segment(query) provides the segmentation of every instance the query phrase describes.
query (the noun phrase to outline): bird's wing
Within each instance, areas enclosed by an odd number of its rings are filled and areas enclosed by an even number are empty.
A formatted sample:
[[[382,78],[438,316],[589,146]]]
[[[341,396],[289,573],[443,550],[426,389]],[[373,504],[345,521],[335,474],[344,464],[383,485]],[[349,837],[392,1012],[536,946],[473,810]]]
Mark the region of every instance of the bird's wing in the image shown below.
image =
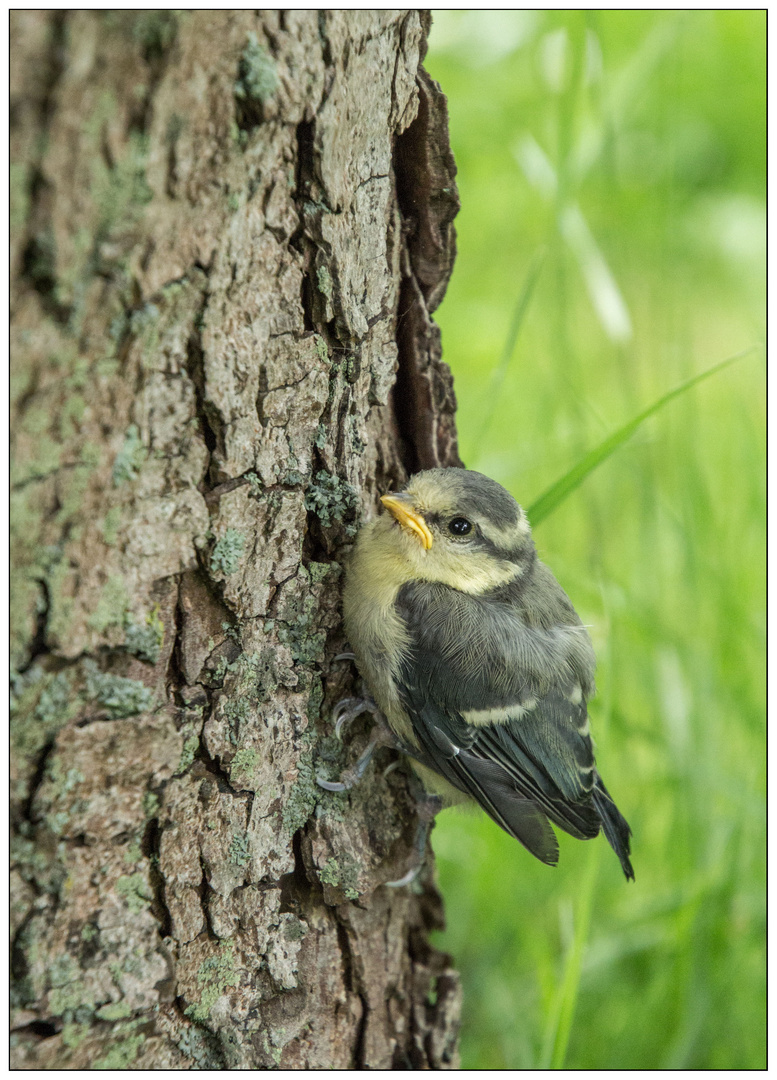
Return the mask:
[[[558,849],[547,817],[574,836],[585,838],[596,836],[602,822],[591,800],[596,776],[585,701],[580,688],[557,663],[558,681],[537,679],[529,667],[521,671],[521,658],[531,654],[530,632],[522,622],[511,625],[503,610],[496,619],[485,604],[472,613],[468,607],[477,599],[437,588],[432,605],[425,604],[435,587],[421,586],[405,597],[402,612],[413,643],[401,671],[400,690],[419,745],[419,758],[477,801],[504,828],[544,862],[555,863]],[[466,645],[451,650],[451,631]],[[474,643],[468,654],[466,640]],[[453,608],[444,614],[446,603]]]

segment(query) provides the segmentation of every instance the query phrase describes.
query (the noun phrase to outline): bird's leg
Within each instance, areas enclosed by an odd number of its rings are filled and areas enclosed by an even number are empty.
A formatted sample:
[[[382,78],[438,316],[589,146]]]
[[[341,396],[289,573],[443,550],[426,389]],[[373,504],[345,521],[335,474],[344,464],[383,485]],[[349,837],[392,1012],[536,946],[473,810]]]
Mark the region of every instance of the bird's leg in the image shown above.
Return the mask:
[[[425,793],[418,799],[417,806],[418,824],[413,846],[414,856],[413,864],[403,877],[394,881],[386,882],[386,886],[392,888],[400,888],[410,884],[417,878],[424,864],[427,841],[431,826],[436,815],[442,807],[442,800],[439,796]]]
[[[340,740],[342,728],[351,722],[364,712],[369,712],[376,722],[370,741],[357,762],[342,773],[339,782],[328,781],[316,776],[317,784],[328,791],[339,792],[348,790],[361,780],[376,750],[383,746],[399,749],[400,745],[388,726],[381,712],[370,698],[348,698],[340,701],[335,708],[333,715],[335,722],[335,735]]]

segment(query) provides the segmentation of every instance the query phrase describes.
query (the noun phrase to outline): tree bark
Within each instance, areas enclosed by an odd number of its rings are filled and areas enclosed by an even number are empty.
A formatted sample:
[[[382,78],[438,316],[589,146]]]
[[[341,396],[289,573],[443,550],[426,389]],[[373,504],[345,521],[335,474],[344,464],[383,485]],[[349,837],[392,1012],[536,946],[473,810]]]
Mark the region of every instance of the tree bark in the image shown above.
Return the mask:
[[[421,67],[430,20],[424,12],[23,12],[11,15],[12,277],[12,768],[13,1066],[17,1068],[435,1068],[455,1066],[460,997],[457,974],[427,939],[443,918],[429,862],[416,888],[386,888],[410,866],[417,818],[403,769],[383,774],[393,755],[382,750],[364,783],[346,795],[323,792],[315,775],[335,777],[366,743],[367,724],[356,723],[344,749],[332,736],[331,707],[356,688],[338,613],[342,566],[362,514],[374,512],[378,495],[420,467],[457,464],[452,383],[430,315],[442,297],[454,257],[453,218],[458,207],[443,95]]]

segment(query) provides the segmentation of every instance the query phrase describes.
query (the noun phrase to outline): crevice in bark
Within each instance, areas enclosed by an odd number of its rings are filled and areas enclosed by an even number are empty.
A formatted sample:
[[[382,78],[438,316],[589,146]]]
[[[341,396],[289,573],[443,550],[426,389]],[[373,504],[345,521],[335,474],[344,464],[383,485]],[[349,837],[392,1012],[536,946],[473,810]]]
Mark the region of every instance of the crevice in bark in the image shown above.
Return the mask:
[[[136,111],[131,120],[130,129],[144,133],[148,131],[153,113],[153,102],[157,88],[163,77],[178,33],[178,17],[175,11],[155,10],[136,13],[133,29],[134,36],[139,43],[142,57],[147,65],[148,75],[145,85],[146,91],[140,100]]]
[[[318,13],[318,34],[322,49],[322,58],[327,68],[330,68],[332,64],[332,58],[331,47],[329,43],[326,25],[326,11],[322,9]]]
[[[367,997],[361,984],[356,972],[348,929],[335,910],[336,928],[343,972],[343,982],[348,991],[358,996],[362,1005],[362,1012],[356,1034],[353,1051],[352,1064],[353,1069],[365,1069],[365,1040],[369,1009]]]
[[[46,89],[41,104],[40,115],[43,126],[47,126],[51,118],[53,110],[53,99],[56,88],[65,70],[66,58],[66,23],[68,12],[64,10],[54,10],[50,14],[51,35],[47,59],[48,69],[46,80]]]
[[[202,853],[199,858],[202,875],[200,883],[198,887],[198,893],[208,935],[211,940],[219,940],[213,928],[210,907],[210,896],[213,891],[210,885],[208,878],[206,865]]]
[[[165,682],[168,692],[174,692],[176,687],[181,687],[187,685],[181,665],[180,646],[183,621],[183,613],[181,607],[181,575],[177,575],[176,601],[172,606],[172,616],[173,624],[170,629],[173,634],[173,646],[169,654],[165,676]]]
[[[19,675],[26,673],[40,657],[49,655],[50,649],[46,643],[46,634],[51,602],[50,593],[48,582],[45,578],[41,578],[36,580],[40,588],[42,596],[42,602],[37,613],[35,631],[29,647],[29,655],[27,661],[18,668]]]
[[[310,883],[306,873],[301,848],[302,828],[292,836],[292,848],[294,859],[294,869],[291,873],[281,876],[278,883],[281,890],[280,913],[287,912],[300,916],[303,912],[306,901],[310,894]]]
[[[290,246],[303,255],[304,261],[301,290],[301,300],[304,322],[304,331],[309,332],[316,330],[314,315],[315,295],[315,284],[312,279],[311,270],[313,259],[312,243],[306,231],[307,200],[311,197],[311,189],[315,180],[315,120],[303,120],[296,127],[296,162],[294,199],[299,223],[289,242]]]
[[[152,889],[151,912],[159,923],[159,935],[163,938],[170,937],[172,932],[172,918],[165,899],[166,882],[159,868],[159,861],[161,837],[161,831],[158,817],[148,820],[140,846],[143,854],[149,861],[149,879]]]
[[[40,225],[29,239],[22,255],[22,272],[39,296],[43,310],[59,325],[67,325],[71,312],[70,307],[59,302],[56,297],[57,282],[56,273],[56,251],[53,233],[47,219],[45,224]],[[39,209],[43,200],[41,193],[48,186],[38,173],[32,183],[31,200],[33,207],[30,216],[31,220],[39,216]]]
[[[36,1020],[26,1025],[19,1027],[13,1029],[13,1032],[20,1035],[26,1033],[33,1035],[42,1040],[49,1038],[59,1033],[61,1026],[52,1021]]]
[[[38,759],[35,770],[30,780],[27,798],[24,804],[22,814],[22,819],[33,823],[33,803],[38,790],[44,778],[48,760],[55,746],[55,742],[52,738],[44,746],[41,750]]]
[[[430,457],[427,433],[424,429],[423,416],[429,414],[431,405],[427,390],[419,381],[417,358],[415,354],[418,321],[416,309],[420,301],[411,279],[405,276],[400,289],[399,314],[397,322],[397,340],[399,359],[396,381],[392,393],[394,410],[403,450],[402,458],[409,475],[429,466],[421,463]],[[418,445],[423,442],[423,449]]]
[[[13,935],[10,942],[9,968],[10,980],[12,989],[22,988],[29,972],[29,965],[27,955],[25,938],[27,929],[34,913],[31,908],[28,913],[22,921]],[[26,996],[23,990],[19,997]]]
[[[208,698],[208,705],[204,711],[202,726],[198,735],[199,744],[194,756],[193,764],[199,769],[203,780],[209,780],[217,785],[220,793],[229,795],[234,798],[239,794],[231,784],[230,777],[221,764],[220,758],[211,756],[202,737],[202,731],[207,717],[212,707],[212,698],[206,688],[205,692]],[[245,792],[250,795],[249,806],[254,793]]]
[[[51,223],[50,188],[40,168],[40,163],[48,129],[53,114],[56,89],[65,69],[66,59],[66,29],[67,11],[52,11],[49,16],[50,40],[43,64],[44,91],[41,96],[38,114],[41,133],[38,144],[37,158],[30,170],[29,191],[29,210],[27,219],[28,239],[22,257],[22,274],[39,295],[43,309],[58,324],[65,325],[70,317],[70,308],[56,300],[56,247]],[[12,113],[11,124],[15,121]]]
[[[401,260],[402,276],[397,319],[398,372],[392,398],[408,473],[440,466],[460,465],[452,417],[455,407],[451,375],[443,361],[439,330],[430,317],[443,298],[455,255],[455,234],[451,223],[459,207],[454,164],[448,143],[446,98],[421,67],[416,80],[419,98],[418,116],[394,142],[393,163],[401,221]]]
[[[195,323],[187,341],[186,362],[186,370],[194,388],[197,408],[196,413],[199,420],[202,437],[209,454],[205,485],[209,489],[213,484],[214,456],[223,449],[220,434],[220,423],[205,395],[204,357],[200,327],[207,303],[207,293],[204,292],[200,308],[195,316]]]
[[[360,1070],[367,1068],[366,1055],[366,1035],[369,1013],[369,1008],[366,996],[362,993],[358,993],[362,1007],[362,1012],[357,1029],[353,1057],[353,1067]]]

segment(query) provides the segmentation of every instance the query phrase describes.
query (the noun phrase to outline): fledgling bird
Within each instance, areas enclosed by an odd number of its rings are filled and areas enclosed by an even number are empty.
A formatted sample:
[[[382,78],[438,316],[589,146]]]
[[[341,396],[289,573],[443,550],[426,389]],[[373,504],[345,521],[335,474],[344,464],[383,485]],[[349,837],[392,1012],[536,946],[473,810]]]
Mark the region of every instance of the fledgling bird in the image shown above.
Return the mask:
[[[381,497],[388,512],[361,529],[349,563],[344,593],[345,626],[361,676],[426,788],[449,804],[468,796],[543,863],[556,865],[559,849],[550,821],[575,837],[588,840],[603,830],[629,880],[635,878],[629,856],[631,831],[596,771],[586,703],[594,691],[595,659],[590,639],[564,590],[537,556],[526,514],[500,484],[472,470],[438,468],[415,474],[402,491]]]

